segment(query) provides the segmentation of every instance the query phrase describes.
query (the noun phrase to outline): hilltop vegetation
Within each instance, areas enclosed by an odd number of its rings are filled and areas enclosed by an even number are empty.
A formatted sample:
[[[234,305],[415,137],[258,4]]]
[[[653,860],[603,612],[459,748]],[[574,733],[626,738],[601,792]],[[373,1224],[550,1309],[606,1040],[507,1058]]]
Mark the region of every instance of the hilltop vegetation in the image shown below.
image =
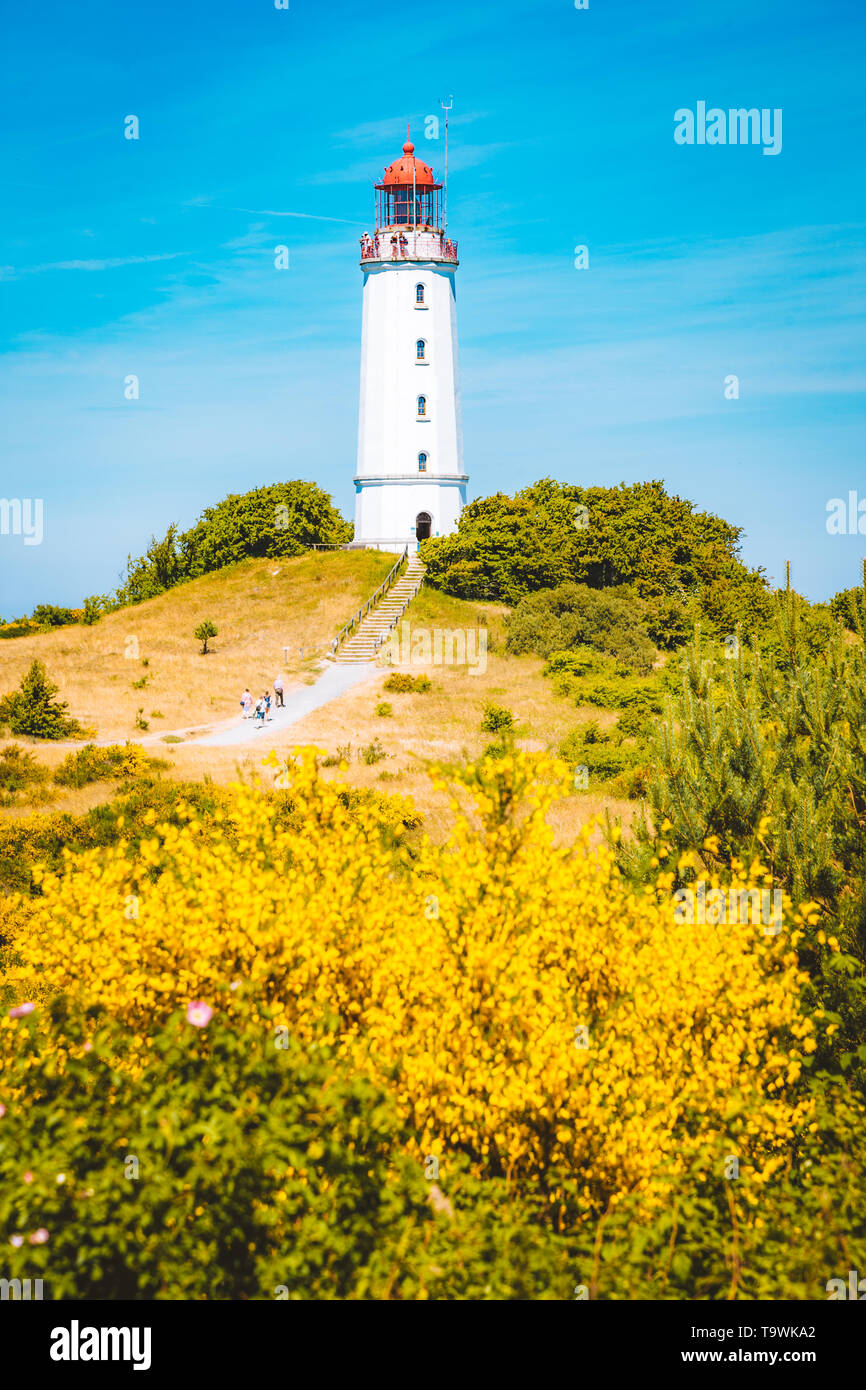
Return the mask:
[[[672,647],[684,641],[698,617],[710,621],[719,631],[729,631],[738,620],[753,628],[765,625],[771,614],[771,596],[763,571],[746,568],[739,556],[742,530],[711,514],[696,511],[692,503],[667,493],[661,481],[609,488],[571,486],[544,479],[510,497],[500,493],[472,502],[463,512],[454,535],[430,539],[421,546],[429,582],[463,598],[499,600],[512,605],[530,593],[572,582],[603,590],[630,583],[640,598],[651,601],[650,635],[659,647]]]
[[[106,613],[153,598],[183,582],[203,576],[249,558],[286,559],[299,556],[314,545],[337,546],[352,540],[353,527],[344,521],[328,494],[311,482],[292,481],[261,487],[242,494],[230,494],[214,507],[207,507],[193,527],[182,533],[174,522],[160,541],[153,536],[144,554],[136,558],[128,556],[125,579],[113,594],[87,596],[80,610],[44,603],[37,605],[31,616],[0,623],[0,638],[20,637],[78,623],[91,625]]]
[[[231,494],[215,507],[206,508],[193,528],[183,533],[172,523],[161,542],[153,538],[143,557],[128,559],[126,580],[115,596],[120,603],[136,603],[155,596],[185,580],[197,578],[247,558],[283,559],[298,556],[316,544],[338,545],[350,541],[353,529],[344,521],[328,495],[313,483],[295,481],[262,487],[243,494]]]

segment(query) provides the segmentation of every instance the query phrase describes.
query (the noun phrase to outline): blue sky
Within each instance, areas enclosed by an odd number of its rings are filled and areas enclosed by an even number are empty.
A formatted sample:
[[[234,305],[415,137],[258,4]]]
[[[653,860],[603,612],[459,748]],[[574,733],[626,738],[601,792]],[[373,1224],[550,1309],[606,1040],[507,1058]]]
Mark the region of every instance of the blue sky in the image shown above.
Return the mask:
[[[46,601],[72,604],[115,587],[126,559],[175,519],[185,525],[227,493],[294,476],[317,480],[351,517],[357,428],[361,293],[356,241],[370,224],[373,181],[399,153],[410,119],[419,155],[441,170],[444,142],[424,139],[424,121],[453,93],[448,224],[461,245],[458,287],[466,462],[473,496],[520,487],[543,475],[591,485],[660,477],[675,491],[745,528],[744,557],[781,581],[789,557],[798,589],[817,600],[857,581],[866,537],[827,535],[826,501],[866,487],[864,460],[864,109],[862,0],[754,0],[739,6],[595,0],[578,12],[571,0],[440,0],[434,5],[373,6],[341,0],[291,0],[288,12],[268,0],[47,4],[7,11],[0,105],[3,150],[0,237],[0,496],[45,499],[44,543],[0,534],[0,612],[6,618]],[[783,109],[783,151],[770,157],[754,146],[678,146],[673,139],[675,110],[707,106]],[[139,117],[140,140],[123,139],[124,117]],[[274,248],[290,247],[290,270],[274,269]],[[140,400],[124,400],[124,379],[139,377]],[[589,246],[589,269],[574,269],[575,245]],[[724,399],[728,374],[740,379],[739,400]]]

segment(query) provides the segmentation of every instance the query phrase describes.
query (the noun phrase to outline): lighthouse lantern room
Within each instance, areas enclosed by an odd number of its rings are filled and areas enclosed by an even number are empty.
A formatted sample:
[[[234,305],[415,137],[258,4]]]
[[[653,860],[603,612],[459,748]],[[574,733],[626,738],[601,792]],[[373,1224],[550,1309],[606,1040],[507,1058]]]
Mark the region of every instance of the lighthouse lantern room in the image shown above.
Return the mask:
[[[358,464],[356,478],[355,544],[391,550],[415,549],[421,540],[453,531],[465,502],[468,476],[464,473],[456,321],[455,272],[458,265],[457,244],[447,237],[445,186],[436,182],[431,167],[415,157],[414,145],[408,139],[401,157],[385,170],[383,181],[375,187],[375,230],[361,239],[361,267],[364,277]]]

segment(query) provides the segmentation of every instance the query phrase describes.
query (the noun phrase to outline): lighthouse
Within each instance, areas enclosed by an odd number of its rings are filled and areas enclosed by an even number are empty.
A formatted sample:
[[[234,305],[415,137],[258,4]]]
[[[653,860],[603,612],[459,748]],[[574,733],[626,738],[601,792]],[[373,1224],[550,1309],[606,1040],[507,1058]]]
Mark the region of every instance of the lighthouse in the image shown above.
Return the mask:
[[[364,277],[358,461],[356,477],[355,544],[395,551],[416,550],[420,540],[453,532],[467,497],[468,476],[464,473],[456,318],[455,274],[458,266],[457,245],[446,236],[447,189],[436,181],[431,167],[417,158],[410,138],[375,188],[375,230],[361,239],[361,267]]]

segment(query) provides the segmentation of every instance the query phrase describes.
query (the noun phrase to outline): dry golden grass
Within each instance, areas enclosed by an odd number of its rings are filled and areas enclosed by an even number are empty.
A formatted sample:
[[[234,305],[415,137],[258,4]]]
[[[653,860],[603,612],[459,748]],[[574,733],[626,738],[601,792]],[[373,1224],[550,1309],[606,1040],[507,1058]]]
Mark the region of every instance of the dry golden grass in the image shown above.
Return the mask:
[[[425,828],[434,840],[445,839],[452,823],[448,796],[434,791],[425,770],[426,764],[476,758],[492,739],[480,727],[486,701],[507,707],[515,716],[518,747],[555,752],[568,732],[591,718],[611,724],[616,716],[593,709],[577,709],[571,700],[556,696],[542,672],[543,662],[535,657],[505,655],[503,649],[503,607],[461,601],[426,588],[406,613],[412,629],[475,627],[483,616],[497,650],[488,654],[486,671],[472,674],[467,666],[416,665],[387,668],[274,737],[265,729],[256,748],[203,748],[190,744],[172,749],[177,776],[198,779],[207,772],[217,781],[229,780],[239,771],[246,777],[260,772],[261,759],[271,747],[283,755],[295,746],[313,745],[331,754],[351,744],[352,752],[345,778],[351,784],[410,796],[425,819]],[[634,803],[591,793],[579,793],[557,806],[552,818],[559,840],[571,843],[582,826],[608,808],[629,823],[634,812]],[[430,675],[434,688],[427,694],[398,694],[382,690],[391,669]],[[357,755],[377,738],[388,756],[384,760],[368,766]],[[393,715],[380,718],[374,711],[381,700],[391,704]]]
[[[247,684],[257,697],[282,670],[289,685],[303,681],[342,625],[378,585],[393,564],[395,556],[372,552],[314,552],[289,560],[249,560],[178,587],[157,598],[110,614],[91,627],[75,626],[42,635],[0,642],[0,694],[15,687],[34,658],[42,660],[71,712],[85,726],[95,728],[98,739],[150,743],[173,731],[237,718],[240,695]],[[192,631],[205,618],[211,618],[220,632],[205,657]],[[148,734],[135,726],[138,708],[149,725]],[[146,686],[134,690],[133,683],[147,677]]]
[[[219,783],[259,777],[269,786],[274,775],[261,764],[270,748],[285,756],[295,746],[313,745],[330,754],[351,744],[348,772],[325,772],[325,776],[344,776],[350,784],[410,796],[425,819],[425,831],[438,842],[446,838],[453,819],[448,796],[434,791],[425,766],[476,758],[492,739],[480,727],[486,701],[507,707],[514,714],[518,747],[556,752],[570,730],[592,718],[607,726],[616,716],[556,695],[538,657],[505,655],[502,605],[464,602],[425,588],[406,613],[412,631],[487,627],[492,647],[484,671],[453,665],[383,666],[374,676],[278,735],[265,728],[256,744],[222,747],[162,743],[158,731],[237,718],[240,691],[247,682],[255,694],[282,668],[292,684],[309,677],[308,650],[323,652],[337,629],[381,581],[394,558],[373,552],[310,555],[289,562],[247,562],[111,616],[91,628],[68,629],[46,637],[15,640],[15,671],[0,681],[0,690],[15,684],[34,655],[45,661],[77,718],[97,726],[100,736],[139,742],[171,765],[164,775],[187,781],[209,777]],[[559,841],[571,843],[582,826],[608,809],[629,824],[635,804],[591,793],[579,793],[555,807],[551,818]],[[103,783],[74,792],[61,791],[49,810],[83,811],[112,795],[117,786]],[[383,692],[386,677],[397,668],[430,676],[434,687],[427,695]],[[209,615],[220,630],[212,657],[199,657],[191,629]],[[134,730],[135,710],[141,703],[166,715],[145,734]],[[388,756],[367,766],[357,754],[377,738]],[[150,657],[149,667],[124,659],[124,642],[136,635],[141,656]],[[54,768],[69,749],[42,745],[39,759]],[[130,691],[130,682],[147,671],[153,678],[144,692]],[[374,711],[381,700],[390,703],[394,714],[382,718]],[[290,662],[283,664],[282,645],[290,646]],[[112,707],[102,708],[106,691]],[[303,664],[296,649],[305,646]]]

